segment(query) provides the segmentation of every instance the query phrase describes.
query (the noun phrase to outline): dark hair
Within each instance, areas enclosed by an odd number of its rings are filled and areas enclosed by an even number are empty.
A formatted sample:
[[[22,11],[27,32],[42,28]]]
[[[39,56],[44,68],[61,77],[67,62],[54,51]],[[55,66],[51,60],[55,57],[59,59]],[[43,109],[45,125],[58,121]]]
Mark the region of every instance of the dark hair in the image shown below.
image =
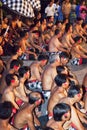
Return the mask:
[[[39,23],[40,21],[36,19],[35,18],[34,23],[35,25]]]
[[[81,39],[83,38],[80,36],[76,36],[76,37],[72,39],[76,42],[77,42]]]
[[[84,23],[82,23],[82,28],[84,28],[87,24],[87,23],[82,22]]]
[[[0,103],[0,119],[4,119],[2,120],[7,119],[11,116],[12,111],[12,107],[13,107],[12,103],[8,101],[4,101],[6,102]]]
[[[79,85],[74,85],[70,86],[70,88],[68,90],[68,94],[67,92],[68,96],[68,97],[73,98],[73,97],[81,92],[80,87]]]
[[[56,70],[58,74],[62,74],[60,73],[65,70],[64,66],[60,65],[56,67]]]
[[[58,35],[60,32],[60,30],[58,29],[55,30],[55,35]]]
[[[15,80],[14,79],[15,74],[7,74],[5,78],[5,80],[8,87],[11,83],[11,80]]]
[[[68,18],[64,18],[63,21],[64,24],[66,21],[66,20],[70,20]]]
[[[25,37],[26,33],[30,31],[28,30],[24,30],[20,32],[20,37]]]
[[[81,17],[77,17],[77,21],[81,21],[83,19]]]
[[[18,45],[14,45],[13,50],[13,54],[16,54],[17,52],[20,48],[20,46]]]
[[[62,86],[62,84],[66,82],[67,78],[67,75],[63,74],[59,74],[54,78],[56,79],[54,79],[57,86]]]
[[[70,58],[70,54],[66,52],[61,52],[60,54],[59,52],[59,57],[62,58]]]
[[[27,66],[24,66],[20,67],[18,71],[19,73],[19,77],[23,77],[26,72],[30,71],[30,68]]]
[[[15,65],[16,66],[19,66],[20,64],[19,60],[12,60],[10,64],[10,68],[13,69]]]
[[[42,25],[43,22],[45,22],[43,21],[47,19],[42,17],[40,20]]]
[[[30,104],[34,104],[35,102],[39,100],[39,99],[35,94],[33,97],[33,93],[35,92],[30,92],[32,93],[28,94],[29,102]],[[40,94],[42,93],[35,91],[36,94],[36,92]],[[41,94],[41,96],[42,96],[42,95]]]
[[[49,59],[48,55],[47,55],[42,54],[38,56],[38,61],[44,60],[48,60]]]
[[[62,121],[62,116],[66,113],[71,110],[69,105],[65,103],[60,103],[56,105],[55,105],[53,109],[53,116],[55,121]]]
[[[72,25],[69,23],[67,23],[65,27],[65,32],[67,33],[70,28]]]

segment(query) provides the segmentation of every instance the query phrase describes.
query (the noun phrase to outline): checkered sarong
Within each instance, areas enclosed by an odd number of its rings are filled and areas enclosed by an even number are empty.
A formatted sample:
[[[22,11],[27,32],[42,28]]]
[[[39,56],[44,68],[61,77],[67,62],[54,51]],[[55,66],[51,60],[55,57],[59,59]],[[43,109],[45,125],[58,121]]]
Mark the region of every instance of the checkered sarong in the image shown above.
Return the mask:
[[[9,8],[9,9],[14,11],[19,14],[26,17],[30,17],[30,18],[34,17],[34,9],[40,10],[41,5],[40,4],[40,0],[2,0],[3,5]]]

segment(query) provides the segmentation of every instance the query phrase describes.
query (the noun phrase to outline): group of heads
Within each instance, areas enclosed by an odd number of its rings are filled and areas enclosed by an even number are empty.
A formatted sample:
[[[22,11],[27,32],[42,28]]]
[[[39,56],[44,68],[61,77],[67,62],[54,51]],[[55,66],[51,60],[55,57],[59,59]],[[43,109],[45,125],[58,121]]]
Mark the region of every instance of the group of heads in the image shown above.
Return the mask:
[[[58,62],[58,66],[59,64],[66,65],[67,64],[70,58],[70,54],[66,52],[58,52],[60,53],[52,54],[49,58],[49,62],[51,63]]]

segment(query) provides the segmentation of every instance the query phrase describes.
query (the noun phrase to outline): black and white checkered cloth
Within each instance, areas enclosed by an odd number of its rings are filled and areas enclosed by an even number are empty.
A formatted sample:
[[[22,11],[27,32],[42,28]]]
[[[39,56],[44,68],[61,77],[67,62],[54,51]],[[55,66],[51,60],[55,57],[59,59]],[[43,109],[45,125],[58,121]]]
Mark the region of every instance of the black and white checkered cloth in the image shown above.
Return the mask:
[[[3,5],[16,12],[19,14],[21,14],[23,16],[32,18],[33,16],[34,18],[34,9],[40,10],[41,6],[40,4],[40,0],[2,0]]]

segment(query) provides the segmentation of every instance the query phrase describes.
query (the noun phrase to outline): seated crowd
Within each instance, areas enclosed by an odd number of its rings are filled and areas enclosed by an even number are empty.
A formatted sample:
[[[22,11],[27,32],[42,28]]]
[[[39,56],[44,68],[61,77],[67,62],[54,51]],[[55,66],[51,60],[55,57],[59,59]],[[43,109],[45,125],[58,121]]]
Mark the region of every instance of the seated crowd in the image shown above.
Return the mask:
[[[87,80],[87,73],[85,76],[82,83],[79,83],[78,79],[74,73],[69,69],[68,63],[75,65],[87,64],[87,51],[86,47],[87,39],[87,25],[81,17],[78,17],[72,25],[66,17],[62,22],[58,21],[54,23],[54,19],[51,16],[47,18],[42,18],[40,15],[38,19],[34,19],[33,21],[28,20],[24,21],[15,16],[11,17],[6,16],[0,25],[0,130],[87,130],[87,83],[86,78]],[[29,60],[30,64],[25,66],[24,60]],[[6,61],[3,60],[3,56],[8,56],[11,58],[6,59]]]

